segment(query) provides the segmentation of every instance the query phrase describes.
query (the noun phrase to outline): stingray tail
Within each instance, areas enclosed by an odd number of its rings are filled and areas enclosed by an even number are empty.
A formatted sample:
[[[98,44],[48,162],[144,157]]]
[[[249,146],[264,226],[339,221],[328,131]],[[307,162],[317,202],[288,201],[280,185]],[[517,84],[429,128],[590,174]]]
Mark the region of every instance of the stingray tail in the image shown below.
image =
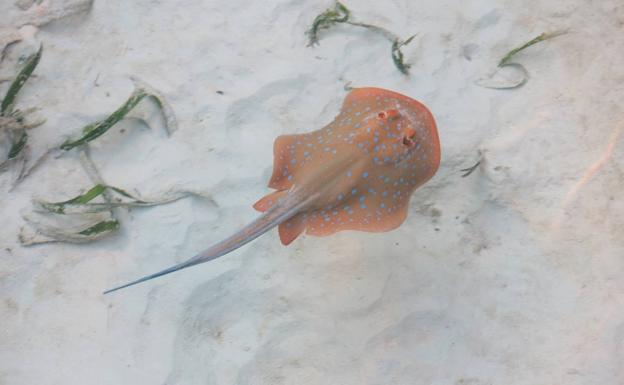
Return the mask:
[[[192,266],[194,264],[190,264],[191,260],[178,264],[166,269],[161,271],[141,278],[130,282],[107,290],[102,293],[107,294],[112,292],[150,280],[188,267]]]
[[[228,253],[242,246],[251,241],[278,225],[294,216],[306,205],[307,201],[297,201],[296,197],[291,197],[291,202],[275,206],[235,234],[216,244],[197,255],[186,261],[161,271],[130,282],[104,291],[103,294],[107,294],[117,290],[138,284],[179,270],[215,259]]]

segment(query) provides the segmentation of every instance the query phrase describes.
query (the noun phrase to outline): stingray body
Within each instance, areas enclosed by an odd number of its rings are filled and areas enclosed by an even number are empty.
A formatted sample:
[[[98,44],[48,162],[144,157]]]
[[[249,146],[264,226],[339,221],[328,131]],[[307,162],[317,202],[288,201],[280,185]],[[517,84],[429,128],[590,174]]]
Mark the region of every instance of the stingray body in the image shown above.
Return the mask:
[[[238,248],[278,225],[281,242],[286,246],[303,232],[317,236],[326,236],[342,230],[355,230],[373,232],[389,231],[399,226],[406,218],[409,200],[413,191],[432,177],[438,169],[440,158],[440,145],[434,117],[424,105],[404,95],[378,88],[356,88],[347,95],[338,116],[324,128],[309,133],[279,136],[275,141],[273,171],[269,184],[274,191],[253,204],[262,215],[238,232],[188,260],[170,268],[107,291],[107,293],[220,257]]]

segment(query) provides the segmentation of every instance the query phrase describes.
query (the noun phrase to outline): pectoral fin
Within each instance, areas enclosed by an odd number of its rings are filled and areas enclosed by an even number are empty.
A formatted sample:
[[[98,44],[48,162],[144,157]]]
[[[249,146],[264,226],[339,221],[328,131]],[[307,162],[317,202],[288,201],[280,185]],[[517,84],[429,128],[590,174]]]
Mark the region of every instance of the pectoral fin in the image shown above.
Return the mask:
[[[273,151],[274,153],[273,172],[268,186],[277,190],[282,190],[289,189],[294,183],[294,178],[309,153],[304,147],[303,143],[309,134],[298,134],[294,135],[283,135],[276,138]]]

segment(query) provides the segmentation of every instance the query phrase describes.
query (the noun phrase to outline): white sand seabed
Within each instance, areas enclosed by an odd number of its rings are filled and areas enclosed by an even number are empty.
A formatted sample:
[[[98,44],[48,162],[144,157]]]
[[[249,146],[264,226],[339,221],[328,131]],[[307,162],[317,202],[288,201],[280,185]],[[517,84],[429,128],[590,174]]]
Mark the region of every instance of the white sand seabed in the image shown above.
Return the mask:
[[[30,132],[33,155],[117,108],[132,91],[131,74],[160,89],[175,110],[180,128],[171,137],[133,121],[122,122],[90,147],[106,182],[148,195],[179,187],[210,194],[214,201],[192,198],[159,207],[117,211],[123,226],[115,236],[87,245],[52,244],[26,248],[17,239],[33,197],[59,201],[76,195],[91,186],[74,153],[48,161],[10,192],[9,173],[3,173],[0,197],[0,384],[281,384],[624,385],[624,103],[624,6],[618,0],[586,1],[345,1],[358,20],[380,25],[403,37],[419,34],[404,50],[412,76],[402,76],[392,64],[387,40],[358,28],[341,26],[322,35],[319,47],[307,48],[304,33],[314,16],[333,4],[329,1],[94,1],[92,11],[53,21],[9,48],[0,70],[0,78],[14,74],[17,58],[43,41],[45,49],[40,65],[19,96],[18,107],[37,106],[46,123]],[[177,263],[237,230],[257,215],[250,205],[267,192],[275,136],[303,132],[325,126],[338,111],[348,81],[353,86],[378,86],[398,91],[425,102],[437,119],[444,157],[438,175],[413,195],[408,220],[397,230],[381,234],[345,232],[326,238],[303,237],[283,248],[275,230],[224,258],[104,297],[100,291]],[[486,89],[474,83],[491,71],[505,52],[543,32],[567,29],[568,33],[530,48],[516,56],[532,76],[524,87],[506,91]],[[459,170],[474,164],[482,152],[483,164],[471,176],[461,179]],[[0,17],[0,30],[16,32],[13,18]],[[17,13],[13,0],[0,4],[3,16]]]

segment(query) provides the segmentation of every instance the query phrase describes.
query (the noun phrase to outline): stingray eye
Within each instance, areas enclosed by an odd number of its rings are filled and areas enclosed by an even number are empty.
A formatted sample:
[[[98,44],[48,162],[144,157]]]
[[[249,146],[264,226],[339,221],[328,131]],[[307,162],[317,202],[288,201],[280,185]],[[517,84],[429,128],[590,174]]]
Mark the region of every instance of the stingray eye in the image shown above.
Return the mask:
[[[378,118],[382,120],[392,120],[398,118],[400,115],[398,111],[394,109],[390,109],[392,110],[387,110],[379,112],[378,114]]]
[[[416,144],[416,132],[415,130],[410,128],[411,129],[408,129],[403,138],[403,143],[405,146],[412,147]]]

